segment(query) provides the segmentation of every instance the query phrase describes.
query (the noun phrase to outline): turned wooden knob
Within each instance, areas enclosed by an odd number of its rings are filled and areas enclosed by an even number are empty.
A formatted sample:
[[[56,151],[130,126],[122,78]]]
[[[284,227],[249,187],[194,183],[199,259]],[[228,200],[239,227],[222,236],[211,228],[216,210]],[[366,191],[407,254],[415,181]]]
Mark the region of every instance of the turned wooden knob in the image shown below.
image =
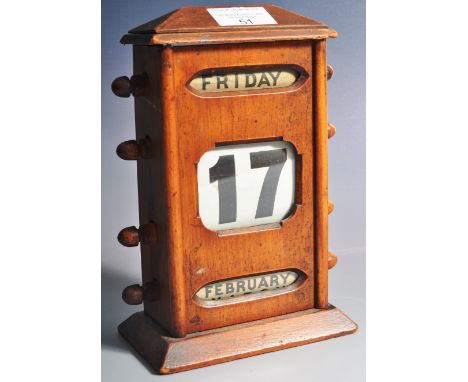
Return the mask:
[[[127,160],[136,160],[142,158],[149,158],[151,150],[151,142],[149,137],[145,137],[147,138],[142,139],[137,142],[136,140],[131,140],[123,142],[119,144],[116,150],[117,155],[122,159]]]
[[[130,79],[126,76],[122,76],[117,78],[112,82],[112,83],[111,87],[112,91],[116,96],[128,98],[132,93],[132,88]]]
[[[140,285],[136,284],[128,286],[123,290],[122,295],[122,297],[123,301],[130,305],[138,305],[142,303],[143,301],[143,289]]]
[[[122,297],[123,301],[130,305],[138,305],[144,301],[155,301],[159,300],[159,293],[160,289],[158,284],[156,280],[152,282],[144,283],[143,286],[136,284],[128,286],[124,289],[122,293]]]
[[[333,67],[331,65],[327,65],[327,80],[330,80],[332,78],[334,71]]]
[[[328,269],[330,269],[332,268],[336,265],[337,261],[337,256],[330,252],[328,254]]]
[[[140,151],[138,142],[134,140],[128,140],[130,141],[126,141],[119,144],[116,150],[117,155],[122,159],[127,160],[136,160],[140,158]]]
[[[332,213],[334,209],[334,204],[332,200],[329,200],[328,203],[328,214]]]
[[[135,226],[126,227],[120,231],[117,238],[120,244],[128,247],[132,247],[136,246],[140,243],[148,245],[152,245],[156,244],[157,240],[157,231],[155,223],[147,223],[149,224],[144,224],[137,229]]]
[[[336,132],[336,128],[330,123],[328,123],[327,131],[328,135],[328,137],[329,139],[333,137],[334,136]]]
[[[119,233],[117,238],[120,244],[121,244],[128,247],[133,247],[138,245],[140,241],[138,229],[134,226],[130,226],[132,227],[127,227],[121,230]]]
[[[111,88],[113,93],[117,96],[127,98],[131,95],[136,97],[144,95],[147,85],[147,78],[145,74],[141,75],[133,75],[130,79],[126,76],[122,76],[115,79],[112,83]]]

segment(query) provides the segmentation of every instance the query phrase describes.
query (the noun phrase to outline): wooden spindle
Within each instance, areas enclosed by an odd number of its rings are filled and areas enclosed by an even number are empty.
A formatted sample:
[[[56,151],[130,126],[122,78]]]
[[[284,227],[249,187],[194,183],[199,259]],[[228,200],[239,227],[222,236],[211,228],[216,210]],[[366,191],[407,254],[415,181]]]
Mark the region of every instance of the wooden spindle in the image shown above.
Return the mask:
[[[330,252],[328,254],[328,269],[331,269],[336,265],[337,261],[337,256]]]
[[[112,91],[115,95],[119,97],[123,97],[127,98],[132,94],[131,83],[130,79],[126,76],[122,76],[117,78],[112,82],[112,83],[111,87]]]
[[[123,290],[122,295],[122,297],[123,301],[130,305],[138,305],[142,303],[144,298],[143,293],[143,289],[140,285],[136,284],[128,286]]]
[[[330,80],[332,78],[334,71],[333,67],[331,65],[327,65],[327,80]]]
[[[328,200],[328,214],[331,214],[333,212],[334,208],[334,204],[332,200]]]
[[[131,95],[136,97],[145,95],[148,85],[148,80],[146,74],[141,74],[139,75],[133,75],[130,79],[126,76],[122,76],[115,79],[112,83],[111,88],[113,93],[117,96],[127,98]]]
[[[149,137],[145,137],[147,138],[141,139],[137,142],[136,140],[130,140],[123,142],[119,144],[116,150],[117,155],[122,159],[127,160],[137,160],[143,158],[149,158],[151,155],[151,142]]]
[[[139,235],[141,243],[147,245],[155,245],[157,242],[157,231],[156,224],[154,223],[149,223],[141,226],[140,225],[139,231]]]
[[[138,245],[140,241],[138,229],[134,226],[130,226],[132,227],[127,227],[121,230],[119,233],[117,238],[120,244],[121,244],[128,247],[133,247]]]
[[[126,141],[119,144],[116,150],[117,155],[122,159],[127,160],[135,160],[139,159],[141,155],[138,142],[134,140],[128,140],[130,141]]]
[[[336,131],[336,130],[335,126],[330,123],[328,123],[327,131],[329,140],[331,138],[335,135]]]
[[[118,235],[118,241],[123,245],[128,247],[132,247],[136,246],[140,243],[148,245],[152,245],[156,244],[157,240],[157,231],[155,223],[149,223],[141,225],[138,229],[134,226],[127,227],[121,230]]]
[[[155,280],[151,282],[144,283],[142,287],[138,284],[131,285],[126,287],[122,293],[122,297],[123,301],[130,305],[138,305],[145,301],[151,302],[159,300],[160,294],[160,290],[158,282]]]
[[[157,280],[153,280],[152,282],[144,283],[143,288],[144,300],[149,302],[158,301],[160,298],[160,289],[159,284]]]

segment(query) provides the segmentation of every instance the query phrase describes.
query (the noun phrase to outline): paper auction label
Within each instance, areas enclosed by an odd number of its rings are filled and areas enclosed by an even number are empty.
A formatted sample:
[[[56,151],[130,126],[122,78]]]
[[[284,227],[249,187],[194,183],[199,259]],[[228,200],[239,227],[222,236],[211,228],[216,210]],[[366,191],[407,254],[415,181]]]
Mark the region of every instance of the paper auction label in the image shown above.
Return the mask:
[[[207,10],[210,14],[220,26],[233,26],[242,25],[246,26],[253,25],[265,25],[278,24],[269,13],[262,7],[231,7],[229,8],[207,8]]]

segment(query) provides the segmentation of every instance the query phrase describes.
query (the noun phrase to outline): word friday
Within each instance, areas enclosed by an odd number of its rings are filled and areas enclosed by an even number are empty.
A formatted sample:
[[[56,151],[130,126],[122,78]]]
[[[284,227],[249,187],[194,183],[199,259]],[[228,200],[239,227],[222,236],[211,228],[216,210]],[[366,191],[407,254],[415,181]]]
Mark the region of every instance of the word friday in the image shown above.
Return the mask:
[[[295,71],[289,70],[270,70],[272,71],[231,73],[225,74],[205,74],[195,78],[190,82],[190,86],[194,89],[201,92],[219,92],[241,90],[249,90],[284,87],[292,85],[296,80],[298,75]]]
[[[285,287],[292,284],[297,280],[298,276],[295,272],[289,271],[285,271],[270,274],[230,280],[209,284],[200,289],[196,294],[197,297],[203,300],[216,300],[229,298],[237,296]]]

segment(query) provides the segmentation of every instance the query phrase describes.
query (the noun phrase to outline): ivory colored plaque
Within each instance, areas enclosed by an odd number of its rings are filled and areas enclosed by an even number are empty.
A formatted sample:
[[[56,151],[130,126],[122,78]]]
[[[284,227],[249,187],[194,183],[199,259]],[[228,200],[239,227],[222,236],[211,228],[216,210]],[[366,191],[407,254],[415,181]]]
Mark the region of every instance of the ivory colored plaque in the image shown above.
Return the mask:
[[[198,176],[199,215],[204,226],[211,231],[217,231],[275,223],[279,222],[288,216],[294,203],[295,189],[295,155],[293,147],[290,143],[283,141],[274,141],[269,142],[222,146],[204,153],[197,166]]]
[[[260,71],[245,71],[226,73],[206,73],[196,77],[190,81],[190,87],[200,92],[222,92],[276,88],[280,88],[290,86],[296,82],[300,73],[290,69],[277,69],[271,68],[271,69]]]
[[[206,285],[197,292],[196,295],[200,300],[215,300],[226,299],[251,293],[258,293],[264,291],[271,290],[288,286],[294,283],[298,279],[298,274],[292,271],[282,271],[284,272],[279,272],[255,276],[228,280]]]

